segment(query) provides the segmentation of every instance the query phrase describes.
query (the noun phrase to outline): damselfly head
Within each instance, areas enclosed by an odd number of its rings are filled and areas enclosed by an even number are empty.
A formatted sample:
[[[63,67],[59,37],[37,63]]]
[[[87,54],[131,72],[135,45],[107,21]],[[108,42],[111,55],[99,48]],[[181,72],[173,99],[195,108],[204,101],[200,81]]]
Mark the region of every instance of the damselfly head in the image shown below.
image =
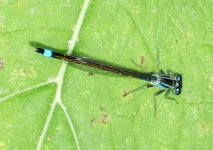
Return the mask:
[[[180,74],[176,74],[175,76],[175,80],[181,82],[182,82],[182,76]]]
[[[45,53],[44,52],[44,49],[42,48],[36,48],[35,51],[41,54]]]
[[[175,80],[174,83],[175,81],[173,92],[175,95],[180,95],[181,94],[182,86],[182,76],[180,74],[176,74],[174,80]]]

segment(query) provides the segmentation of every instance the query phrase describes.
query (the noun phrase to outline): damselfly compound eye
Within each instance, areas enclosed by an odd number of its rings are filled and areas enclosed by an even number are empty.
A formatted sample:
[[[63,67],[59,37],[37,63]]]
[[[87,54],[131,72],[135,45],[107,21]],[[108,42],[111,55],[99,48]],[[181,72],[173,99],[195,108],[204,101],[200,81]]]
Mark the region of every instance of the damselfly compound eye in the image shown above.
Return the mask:
[[[176,75],[175,78],[176,81],[182,81],[182,76],[180,75]]]
[[[174,92],[176,95],[180,95],[181,93],[181,88],[176,88],[175,87]]]

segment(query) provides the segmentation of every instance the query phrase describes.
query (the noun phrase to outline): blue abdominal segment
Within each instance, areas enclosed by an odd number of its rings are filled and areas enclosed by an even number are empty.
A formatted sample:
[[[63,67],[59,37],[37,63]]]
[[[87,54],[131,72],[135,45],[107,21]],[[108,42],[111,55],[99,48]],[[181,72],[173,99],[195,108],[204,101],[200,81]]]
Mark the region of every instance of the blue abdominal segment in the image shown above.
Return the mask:
[[[43,56],[50,57],[52,57],[52,54],[53,52],[47,49],[44,49],[44,51]]]

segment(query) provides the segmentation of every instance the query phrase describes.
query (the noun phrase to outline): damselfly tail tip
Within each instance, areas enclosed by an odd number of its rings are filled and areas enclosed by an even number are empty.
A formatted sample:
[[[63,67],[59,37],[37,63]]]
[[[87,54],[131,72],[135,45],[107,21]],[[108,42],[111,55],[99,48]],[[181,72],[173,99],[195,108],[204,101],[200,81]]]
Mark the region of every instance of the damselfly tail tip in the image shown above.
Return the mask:
[[[44,56],[48,57],[52,57],[53,52],[51,50],[40,48],[36,48],[35,51],[43,55]]]
[[[42,48],[36,48],[35,51],[41,54],[44,54],[44,49]]]

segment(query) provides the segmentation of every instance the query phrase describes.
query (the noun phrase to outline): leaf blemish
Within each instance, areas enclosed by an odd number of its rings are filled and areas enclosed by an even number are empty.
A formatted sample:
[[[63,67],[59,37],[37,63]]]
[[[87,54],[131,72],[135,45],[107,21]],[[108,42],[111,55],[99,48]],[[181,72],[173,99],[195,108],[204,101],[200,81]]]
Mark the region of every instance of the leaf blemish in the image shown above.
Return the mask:
[[[108,112],[102,107],[100,107],[100,110],[103,112]]]
[[[210,81],[209,88],[213,90],[213,77],[211,77]]]
[[[213,88],[213,78],[212,76],[211,85]]]
[[[51,137],[48,137],[47,140],[50,141],[51,141]]]
[[[94,118],[90,120],[90,123],[91,127],[94,127],[97,123],[96,119]]]
[[[201,131],[205,134],[209,132],[209,126],[207,124],[203,123],[201,123],[200,126]]]
[[[25,80],[28,78],[35,78],[37,75],[36,70],[35,72],[34,68],[31,67],[31,68],[27,70],[23,68],[21,68],[17,70],[15,70],[11,73],[9,81],[12,82],[14,82],[18,80],[24,81]]]
[[[0,57],[0,69],[3,69],[4,67],[4,63],[2,59]]]
[[[132,42],[132,48],[135,48],[135,42],[136,41]]]
[[[101,121],[103,124],[107,124],[109,122],[108,117],[108,115],[106,114],[104,114],[101,119]]]
[[[94,74],[92,72],[88,72],[88,76],[93,76]]]
[[[123,93],[123,95],[121,96],[126,97],[128,95],[128,91],[126,90],[124,90]]]
[[[144,56],[140,56],[140,64],[144,64],[145,61],[145,57]]]
[[[109,122],[109,117],[107,116],[109,116],[107,111],[102,107],[100,107],[101,112],[102,110],[101,123],[106,124]]]

